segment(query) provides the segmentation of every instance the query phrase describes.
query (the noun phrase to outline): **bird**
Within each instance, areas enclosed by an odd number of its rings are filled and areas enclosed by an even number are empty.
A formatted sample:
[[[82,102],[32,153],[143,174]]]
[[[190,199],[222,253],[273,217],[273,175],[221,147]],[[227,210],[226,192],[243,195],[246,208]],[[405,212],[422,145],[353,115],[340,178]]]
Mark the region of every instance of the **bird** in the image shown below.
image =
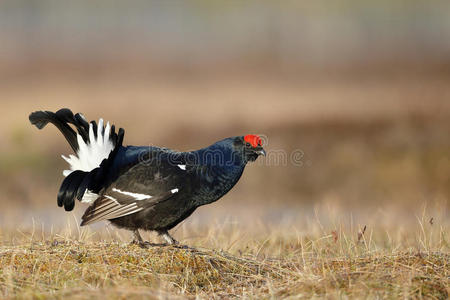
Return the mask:
[[[70,169],[63,171],[64,178],[57,195],[57,205],[68,211],[74,210],[76,200],[89,204],[82,217],[80,227],[105,220],[119,228],[126,229],[133,233],[133,243],[143,246],[153,245],[142,239],[139,230],[154,231],[169,245],[180,244],[168,233],[171,229],[190,216],[198,207],[215,202],[229,192],[240,179],[247,164],[254,161],[260,156],[267,156],[263,146],[263,140],[260,135],[250,134],[225,138],[199,150],[183,152],[155,146],[123,146],[124,128],[119,128],[116,133],[116,127],[108,122],[104,123],[103,119],[88,122],[82,113],[75,114],[67,107],[54,112],[48,111],[34,111],[29,116],[29,121],[39,129],[43,129],[50,122],[62,133],[74,152],[68,156],[62,155],[63,159],[69,163]]]

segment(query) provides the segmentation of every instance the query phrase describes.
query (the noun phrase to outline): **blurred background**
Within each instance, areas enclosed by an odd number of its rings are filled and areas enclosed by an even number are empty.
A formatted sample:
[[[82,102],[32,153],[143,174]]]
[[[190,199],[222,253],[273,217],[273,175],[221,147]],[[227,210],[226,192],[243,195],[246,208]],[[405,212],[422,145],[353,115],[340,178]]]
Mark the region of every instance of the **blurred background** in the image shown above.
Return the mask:
[[[331,212],[363,224],[368,217],[380,222],[388,215],[397,220],[414,220],[426,207],[438,210],[448,219],[450,184],[450,2],[446,0],[350,1],[149,1],[138,0],[120,1],[2,0],[0,4],[0,97],[2,112],[0,120],[0,227],[5,228],[27,227],[38,221],[48,226],[61,224],[74,217],[56,206],[56,196],[66,164],[60,155],[70,153],[70,148],[60,133],[51,126],[40,132],[27,121],[29,113],[36,110],[56,110],[67,107],[92,119],[104,118],[125,129],[125,145],[158,145],[181,150],[201,148],[225,137],[253,133],[266,135],[268,157],[248,166],[238,185],[220,201],[200,209],[183,224],[207,224],[229,220],[252,225],[255,219],[267,223],[298,222],[314,218],[320,210],[324,221]],[[78,218],[86,207],[78,203],[74,213]]]

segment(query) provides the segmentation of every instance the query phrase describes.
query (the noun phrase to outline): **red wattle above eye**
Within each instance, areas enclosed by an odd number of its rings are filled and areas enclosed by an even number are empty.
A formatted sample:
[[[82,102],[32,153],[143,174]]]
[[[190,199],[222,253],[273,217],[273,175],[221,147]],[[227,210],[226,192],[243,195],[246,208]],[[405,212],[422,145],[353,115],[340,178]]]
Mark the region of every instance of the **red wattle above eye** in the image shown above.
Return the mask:
[[[246,135],[244,138],[244,140],[252,145],[252,147],[254,147],[261,146],[262,142],[261,138],[259,136],[255,135]]]

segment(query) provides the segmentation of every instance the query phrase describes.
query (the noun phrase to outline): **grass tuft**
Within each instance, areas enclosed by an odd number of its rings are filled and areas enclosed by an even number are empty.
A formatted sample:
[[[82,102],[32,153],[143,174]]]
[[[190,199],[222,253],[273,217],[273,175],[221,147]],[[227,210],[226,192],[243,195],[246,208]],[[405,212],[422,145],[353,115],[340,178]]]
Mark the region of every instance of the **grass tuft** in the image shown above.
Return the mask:
[[[372,298],[387,297],[448,299],[450,279],[450,256],[443,246],[429,242],[429,249],[383,248],[375,244],[380,241],[368,241],[363,227],[353,239],[341,232],[319,237],[301,238],[295,243],[275,236],[249,247],[230,252],[198,248],[170,246],[156,246],[145,249],[138,246],[116,241],[95,241],[90,237],[75,239],[57,237],[49,240],[45,235],[41,241],[26,239],[12,243],[3,243],[0,248],[0,297],[39,298],[63,298],[68,296],[83,298],[107,297],[112,298],[177,298],[230,298],[237,297],[252,298],[271,297],[282,298],[339,297]],[[273,247],[277,244],[279,248],[275,251]],[[241,248],[243,244],[235,246]]]

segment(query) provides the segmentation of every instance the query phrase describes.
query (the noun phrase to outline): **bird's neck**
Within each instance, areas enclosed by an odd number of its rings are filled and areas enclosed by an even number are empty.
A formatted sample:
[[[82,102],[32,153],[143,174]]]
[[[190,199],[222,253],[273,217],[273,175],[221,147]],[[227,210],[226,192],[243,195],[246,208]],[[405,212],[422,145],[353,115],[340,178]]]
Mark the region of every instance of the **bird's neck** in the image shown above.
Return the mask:
[[[191,160],[195,161],[195,165],[200,165],[207,166],[215,168],[232,169],[239,169],[245,167],[247,162],[243,159],[241,154],[235,152],[232,148],[228,147],[212,145],[212,146],[195,151],[186,153],[186,157]]]
[[[234,185],[239,179],[247,163],[243,161],[240,156],[233,152],[232,149],[225,147],[212,145],[212,146],[195,151],[185,153],[185,158],[187,163],[196,166],[197,171],[201,177],[211,184],[226,185]]]

